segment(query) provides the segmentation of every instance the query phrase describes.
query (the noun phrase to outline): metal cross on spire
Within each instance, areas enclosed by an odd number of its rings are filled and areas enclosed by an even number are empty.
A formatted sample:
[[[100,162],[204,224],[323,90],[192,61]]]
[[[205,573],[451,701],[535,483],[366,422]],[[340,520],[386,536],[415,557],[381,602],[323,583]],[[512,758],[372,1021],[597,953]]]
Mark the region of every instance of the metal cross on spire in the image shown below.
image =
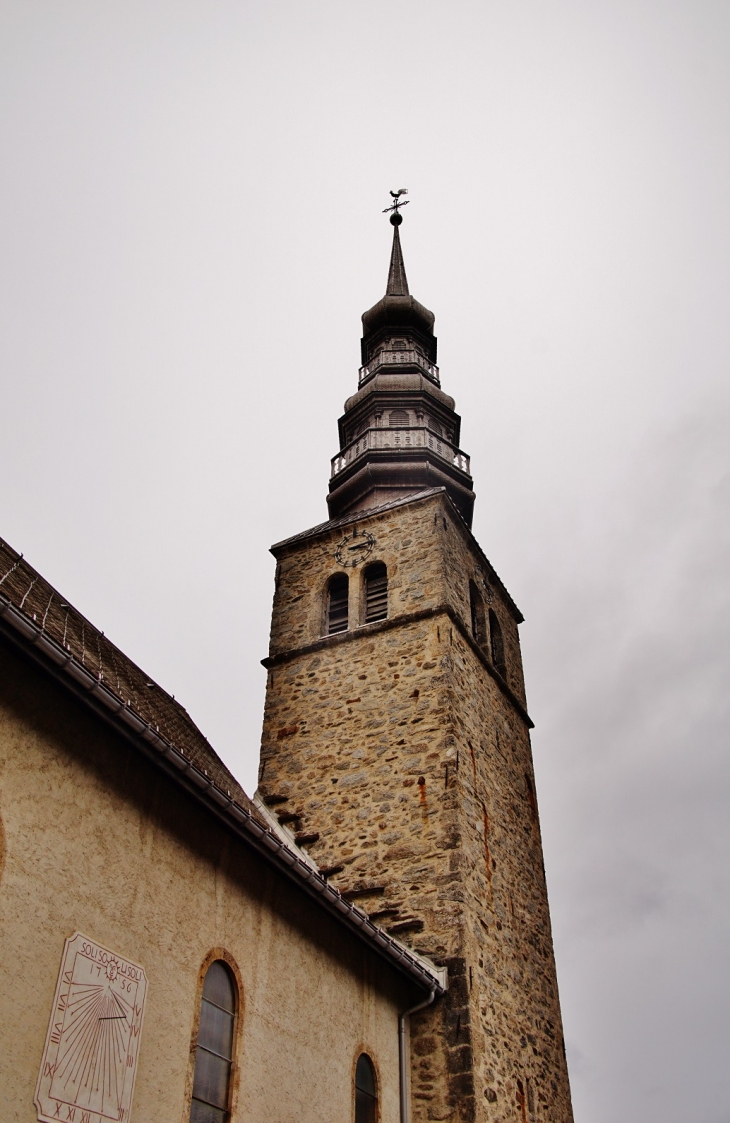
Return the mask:
[[[387,213],[392,212],[390,221],[394,225],[399,225],[402,221],[402,217],[399,212],[400,207],[408,204],[409,200],[401,200],[401,196],[408,194],[408,189],[397,189],[399,190],[389,192],[394,201],[392,205],[384,209],[382,213]]]

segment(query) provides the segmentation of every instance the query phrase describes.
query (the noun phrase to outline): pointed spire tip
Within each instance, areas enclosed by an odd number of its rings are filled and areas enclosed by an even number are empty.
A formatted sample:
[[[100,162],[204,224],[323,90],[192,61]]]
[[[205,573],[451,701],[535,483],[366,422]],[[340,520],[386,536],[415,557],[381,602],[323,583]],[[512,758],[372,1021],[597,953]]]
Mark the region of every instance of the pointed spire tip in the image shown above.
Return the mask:
[[[394,214],[390,217],[394,227],[393,234],[393,243],[386,292],[386,296],[410,296],[409,292],[398,228],[402,219],[401,215]],[[395,222],[396,217],[401,221]]]

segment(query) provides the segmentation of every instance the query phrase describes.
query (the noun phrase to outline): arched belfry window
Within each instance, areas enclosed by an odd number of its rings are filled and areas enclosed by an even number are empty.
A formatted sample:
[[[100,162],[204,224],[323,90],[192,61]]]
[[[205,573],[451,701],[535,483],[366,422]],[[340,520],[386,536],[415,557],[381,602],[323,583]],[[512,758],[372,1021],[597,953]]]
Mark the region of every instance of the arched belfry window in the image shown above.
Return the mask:
[[[502,677],[506,679],[506,668],[503,636],[501,626],[495,613],[490,607],[489,615],[490,649],[492,662],[495,668]]]
[[[229,1118],[231,1074],[237,1001],[236,984],[230,969],[222,960],[215,960],[208,969],[203,984],[190,1116],[190,1123],[226,1123]]]
[[[365,592],[365,624],[385,619],[388,613],[388,586],[387,569],[384,563],[374,563],[365,570],[364,580]]]
[[[395,428],[409,427],[409,416],[407,411],[398,409],[389,411],[389,426]]]
[[[358,1057],[355,1079],[355,1123],[377,1123],[377,1089],[375,1073],[372,1061],[364,1052]]]
[[[471,580],[469,583],[471,626],[472,635],[476,643],[483,648],[487,641],[485,611],[483,601],[475,583]]]
[[[349,578],[344,574],[337,574],[330,579],[328,587],[327,602],[327,613],[326,630],[329,635],[345,632],[348,628]]]

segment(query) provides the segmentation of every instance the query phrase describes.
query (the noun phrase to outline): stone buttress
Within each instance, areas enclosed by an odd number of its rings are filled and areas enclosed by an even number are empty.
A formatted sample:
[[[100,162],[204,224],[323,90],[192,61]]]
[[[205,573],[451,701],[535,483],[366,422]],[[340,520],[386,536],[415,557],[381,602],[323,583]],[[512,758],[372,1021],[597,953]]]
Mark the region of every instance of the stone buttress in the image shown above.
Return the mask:
[[[432,315],[408,295],[396,222],[387,296],[364,316],[362,383],[340,422],[341,453],[334,459],[329,522],[272,547],[277,563],[259,782],[260,793],[335,885],[389,932],[449,970],[450,990],[438,1004],[413,1017],[411,1030],[412,1120],[571,1123],[572,1113],[561,1021],[518,634],[521,615],[469,529],[474,496],[467,458],[458,448],[459,419],[438,383]],[[372,573],[387,581],[385,612],[373,620],[368,582]],[[339,598],[333,630],[335,588]]]

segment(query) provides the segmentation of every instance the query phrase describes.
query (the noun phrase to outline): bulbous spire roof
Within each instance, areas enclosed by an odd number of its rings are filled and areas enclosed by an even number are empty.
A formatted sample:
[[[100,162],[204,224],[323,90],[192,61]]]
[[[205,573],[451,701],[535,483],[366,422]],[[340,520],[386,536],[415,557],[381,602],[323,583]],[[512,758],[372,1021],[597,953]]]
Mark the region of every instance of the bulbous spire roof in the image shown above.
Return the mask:
[[[474,495],[468,455],[459,448],[460,419],[454,408],[454,400],[441,390],[436,357],[437,342],[433,333],[434,315],[410,295],[399,234],[403,190],[390,193],[396,201],[392,207],[393,241],[385,296],[363,315],[362,361],[358,391],[346,401],[344,414],[339,420],[340,452],[333,458],[328,498],[331,519],[352,511],[370,509],[399,497],[414,495],[430,487],[443,487],[467,523],[471,524]]]
[[[392,214],[391,219],[394,228],[392,250],[385,296],[362,315],[363,331],[362,349],[363,365],[369,361],[378,343],[382,342],[383,336],[395,333],[415,333],[426,350],[430,362],[435,363],[437,346],[433,331],[435,320],[434,314],[410,295],[407,280],[399,232],[399,226],[402,221],[401,214]]]

